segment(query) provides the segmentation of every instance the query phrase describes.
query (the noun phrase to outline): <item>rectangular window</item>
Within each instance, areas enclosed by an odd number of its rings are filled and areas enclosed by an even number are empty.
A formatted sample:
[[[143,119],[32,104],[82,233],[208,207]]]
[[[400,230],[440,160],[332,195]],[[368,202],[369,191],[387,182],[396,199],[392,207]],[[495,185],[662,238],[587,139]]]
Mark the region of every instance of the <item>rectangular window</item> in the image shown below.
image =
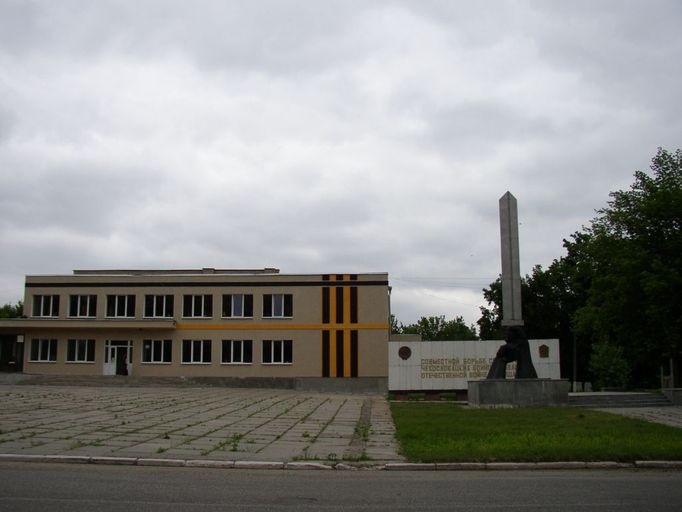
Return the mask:
[[[253,317],[253,295],[249,294],[231,294],[222,296],[223,303],[222,304],[222,316],[226,318],[230,317],[235,318],[249,318]]]
[[[172,340],[153,340],[148,339],[143,340],[142,361],[144,363],[152,363],[167,364],[172,362]]]
[[[182,363],[191,364],[211,364],[211,340],[183,340]]]
[[[212,295],[209,294],[205,295],[183,295],[183,317],[188,318],[196,317],[201,318],[212,318]]]
[[[224,364],[252,364],[252,340],[222,340],[222,357],[221,362]]]
[[[35,362],[57,362],[57,339],[33,339],[31,343],[30,357],[30,361]]]
[[[121,317],[130,318],[135,316],[135,295],[107,295],[107,302],[106,317]]]
[[[263,340],[262,345],[262,364],[293,364],[293,344],[292,340]]]
[[[173,318],[174,300],[174,295],[145,295],[145,301],[144,318]]]
[[[69,300],[69,317],[96,317],[96,313],[97,295],[70,295]]]
[[[293,317],[293,294],[265,294],[263,297],[263,318],[288,317]]]
[[[70,363],[78,362],[79,363],[91,363],[95,361],[95,339],[68,339],[67,344],[67,354],[66,361]]]
[[[32,313],[34,317],[58,317],[59,313],[59,295],[35,295],[33,298],[33,306]]]

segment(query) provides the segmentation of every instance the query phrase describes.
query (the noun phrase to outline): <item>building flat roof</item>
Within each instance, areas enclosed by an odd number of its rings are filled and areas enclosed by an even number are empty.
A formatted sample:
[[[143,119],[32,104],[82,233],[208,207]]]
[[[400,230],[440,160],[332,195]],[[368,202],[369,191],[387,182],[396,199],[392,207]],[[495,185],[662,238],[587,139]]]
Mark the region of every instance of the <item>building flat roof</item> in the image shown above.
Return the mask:
[[[83,276],[84,275],[110,276],[131,275],[250,275],[273,274],[279,274],[279,269],[275,268],[251,269],[223,269],[207,267],[200,269],[77,269],[73,270],[73,275]]]

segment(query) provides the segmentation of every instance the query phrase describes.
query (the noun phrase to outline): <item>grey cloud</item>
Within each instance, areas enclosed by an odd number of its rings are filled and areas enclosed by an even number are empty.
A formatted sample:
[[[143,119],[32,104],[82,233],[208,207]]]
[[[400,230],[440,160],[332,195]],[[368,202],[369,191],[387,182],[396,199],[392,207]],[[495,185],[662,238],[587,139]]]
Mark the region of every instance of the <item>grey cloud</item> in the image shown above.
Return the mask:
[[[24,168],[22,173],[9,173],[6,179],[0,197],[0,216],[7,218],[20,218],[23,230],[58,228],[66,227],[85,235],[97,236],[102,233],[114,231],[123,222],[137,221],[130,214],[153,201],[156,179],[141,169],[109,168],[82,160],[68,165],[53,165],[47,170],[35,170],[31,172]]]
[[[428,314],[464,314],[468,323],[476,320],[479,291],[499,273],[498,198],[509,189],[519,198],[523,273],[561,255],[561,240],[587,222],[615,189],[629,186],[634,170],[646,168],[658,145],[677,148],[682,133],[679,62],[682,40],[675,24],[681,9],[675,4],[491,2],[170,2],[0,1],[0,75],[3,106],[0,110],[0,237],[3,242],[0,302],[18,299],[23,274],[65,272],[78,267],[128,267],[277,266],[286,272],[389,271],[394,278],[393,310],[404,323]]]
[[[0,12],[3,14],[0,17],[0,45],[5,52],[22,53],[35,44],[40,34],[40,30],[38,25],[39,9],[38,5],[33,2],[18,0],[2,0],[0,3]]]
[[[323,3],[266,1],[234,2],[195,1],[189,9],[184,1],[149,1],[133,3],[110,1],[92,3],[79,0],[65,0],[57,4],[47,1],[23,5],[19,2],[8,2],[3,8],[7,27],[12,28],[4,33],[7,41],[16,53],[31,53],[47,47],[75,58],[91,58],[113,53],[153,59],[174,52],[186,53],[190,59],[211,68],[266,68],[273,72],[301,71],[312,65],[323,67],[347,50],[337,44],[329,44],[363,9],[365,2],[327,2]]]
[[[551,138],[555,131],[549,119],[534,118],[520,111],[515,111],[511,106],[502,104],[494,100],[486,101],[477,100],[467,102],[434,112],[428,117],[429,127],[420,137],[424,143],[433,145],[440,152],[452,153],[466,157],[487,152],[498,145],[527,140],[531,138]]]
[[[16,117],[14,113],[9,110],[4,108],[0,104],[0,146],[4,142],[8,140],[11,134],[16,123]]]

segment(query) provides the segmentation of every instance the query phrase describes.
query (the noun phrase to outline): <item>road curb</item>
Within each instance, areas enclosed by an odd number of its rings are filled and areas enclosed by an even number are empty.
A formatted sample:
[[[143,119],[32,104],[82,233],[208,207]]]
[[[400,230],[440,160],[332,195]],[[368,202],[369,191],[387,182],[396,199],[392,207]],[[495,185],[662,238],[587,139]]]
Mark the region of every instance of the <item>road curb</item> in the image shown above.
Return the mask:
[[[230,461],[222,460],[178,459],[94,456],[45,455],[27,454],[0,454],[0,462],[24,462],[123,465],[132,465],[152,467],[170,467],[271,470],[336,470],[341,471],[364,470],[407,471],[505,471],[528,470],[596,470],[638,469],[657,470],[682,470],[682,461],[636,461],[632,463],[624,463],[612,461],[575,461],[553,462],[491,462],[487,463],[467,462],[433,463],[398,463],[356,464],[345,462],[330,464],[314,461],[279,462],[275,461]]]
[[[285,469],[300,470],[304,469],[321,470],[329,470],[334,469],[333,466],[321,463],[300,461],[301,462],[290,462],[286,464]]]
[[[234,461],[234,468],[243,469],[284,469],[285,465],[285,462],[251,461]]]
[[[652,469],[682,469],[682,461],[635,461],[634,465],[639,468]]]
[[[91,457],[89,462],[96,464],[119,465],[136,465],[138,461],[138,458],[124,457],[97,456],[96,456]]]

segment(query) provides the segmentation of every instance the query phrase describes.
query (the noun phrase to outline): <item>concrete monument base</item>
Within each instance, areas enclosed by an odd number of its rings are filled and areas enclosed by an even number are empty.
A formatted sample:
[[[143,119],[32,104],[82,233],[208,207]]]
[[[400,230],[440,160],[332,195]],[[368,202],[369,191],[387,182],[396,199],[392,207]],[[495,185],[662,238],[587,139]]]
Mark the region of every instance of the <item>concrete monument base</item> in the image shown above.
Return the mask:
[[[552,379],[488,379],[468,382],[468,403],[470,407],[481,408],[528,407],[551,407],[568,405],[568,394],[570,385],[567,379],[556,380]]]

